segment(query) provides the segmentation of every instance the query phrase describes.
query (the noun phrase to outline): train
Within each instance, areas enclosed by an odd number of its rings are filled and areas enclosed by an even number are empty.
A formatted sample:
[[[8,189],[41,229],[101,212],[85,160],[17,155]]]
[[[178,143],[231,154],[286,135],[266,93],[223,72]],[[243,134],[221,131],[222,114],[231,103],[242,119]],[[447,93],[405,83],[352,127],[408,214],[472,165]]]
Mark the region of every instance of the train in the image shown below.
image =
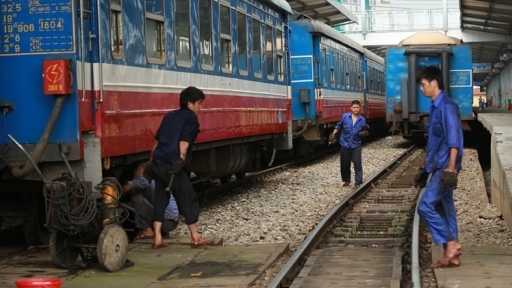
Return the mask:
[[[327,144],[327,137],[344,112],[348,112],[351,100],[359,100],[370,126],[386,125],[385,64],[383,59],[327,25],[305,17],[297,17],[285,0],[237,0],[143,1],[11,0],[1,3],[0,16],[2,22],[0,62],[0,103],[2,124],[0,128],[0,219],[11,217],[22,219],[27,244],[36,245],[48,243],[47,206],[42,192],[52,180],[71,174],[94,193],[96,185],[107,178],[118,177],[126,167],[135,161],[147,161],[161,119],[168,112],[179,107],[179,92],[190,85],[203,90],[206,96],[199,118],[201,130],[194,148],[192,164],[187,168],[195,183],[215,179],[225,182],[272,164],[276,154],[285,153],[301,157]]]
[[[474,120],[474,115],[472,110],[473,94],[472,65],[472,52],[470,46],[463,44],[461,40],[438,32],[420,32],[403,40],[396,46],[389,47],[386,52],[386,120],[391,126],[391,132],[403,135],[407,139],[412,139],[419,144],[424,144],[426,126],[430,110],[431,100],[424,95],[415,80],[417,73],[427,66],[437,66],[443,73],[443,80],[446,88],[444,92],[458,104],[464,130],[470,130],[468,122]]]

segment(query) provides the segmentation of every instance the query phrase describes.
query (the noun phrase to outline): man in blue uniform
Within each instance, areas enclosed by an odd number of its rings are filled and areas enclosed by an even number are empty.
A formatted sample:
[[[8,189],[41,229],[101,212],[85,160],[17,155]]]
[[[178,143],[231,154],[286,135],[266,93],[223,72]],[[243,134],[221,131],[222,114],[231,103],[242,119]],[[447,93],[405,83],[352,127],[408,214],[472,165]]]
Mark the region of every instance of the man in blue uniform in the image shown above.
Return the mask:
[[[191,162],[193,146],[199,132],[198,114],[205,96],[201,90],[195,87],[189,87],[180,92],[180,109],[168,113],[163,119],[155,137],[155,144],[151,152],[150,159],[152,163],[150,174],[154,175],[155,186],[153,224],[155,235],[155,240],[152,246],[154,249],[168,247],[166,243],[162,241],[161,232],[166,207],[170,198],[170,190],[176,199],[180,213],[185,217],[185,222],[188,226],[191,236],[191,247],[195,248],[200,246],[212,244],[213,240],[204,238],[198,233],[196,224],[199,216],[199,205],[197,197],[186,172],[182,168]]]
[[[455,207],[453,197],[453,190],[456,189],[458,172],[462,169],[461,162],[463,154],[463,133],[459,110],[455,102],[444,93],[443,75],[440,69],[434,66],[429,66],[420,72],[416,80],[421,86],[421,91],[432,100],[428,122],[428,139],[425,149],[426,157],[415,178],[415,187],[425,188],[424,193],[418,204],[418,212],[431,233],[434,241],[438,245],[443,244],[445,251],[444,256],[437,263],[432,264],[432,268],[461,266],[459,256],[462,251],[462,246],[458,241],[458,230]],[[426,186],[426,180],[429,174],[433,175]]]
[[[350,168],[351,162],[354,164],[355,176],[355,188],[358,188],[362,183],[363,175],[361,154],[362,142],[361,138],[368,136],[367,126],[365,118],[359,114],[360,112],[360,102],[357,100],[353,100],[351,104],[351,112],[343,114],[340,120],[335,127],[334,131],[329,137],[329,143],[335,143],[335,136],[338,131],[342,131],[339,142],[341,146],[340,161],[340,169],[342,181],[344,182],[343,187],[350,185],[351,172]]]
[[[138,163],[133,173],[134,178],[126,182],[122,188],[123,194],[130,194],[132,204],[138,216],[134,226],[139,229],[139,233],[135,236],[134,241],[140,239],[153,239],[155,235],[152,228],[152,218],[154,210],[153,201],[155,186],[154,180],[148,181],[143,175],[146,163],[142,162]],[[163,235],[166,235],[177,227],[179,216],[178,208],[174,198],[171,194],[169,204],[166,208],[164,220],[162,227],[162,231]]]

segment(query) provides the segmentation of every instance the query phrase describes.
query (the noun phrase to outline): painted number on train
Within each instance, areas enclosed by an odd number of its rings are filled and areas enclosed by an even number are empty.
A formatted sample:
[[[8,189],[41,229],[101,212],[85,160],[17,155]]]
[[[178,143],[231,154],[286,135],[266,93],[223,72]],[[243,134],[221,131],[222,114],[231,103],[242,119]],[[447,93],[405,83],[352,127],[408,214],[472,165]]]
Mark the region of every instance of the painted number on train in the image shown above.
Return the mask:
[[[292,82],[305,82],[313,80],[313,61],[312,56],[291,56],[291,78]]]
[[[73,0],[0,0],[0,27],[2,36],[0,40],[0,56],[41,53],[51,53],[74,52],[73,13]]]

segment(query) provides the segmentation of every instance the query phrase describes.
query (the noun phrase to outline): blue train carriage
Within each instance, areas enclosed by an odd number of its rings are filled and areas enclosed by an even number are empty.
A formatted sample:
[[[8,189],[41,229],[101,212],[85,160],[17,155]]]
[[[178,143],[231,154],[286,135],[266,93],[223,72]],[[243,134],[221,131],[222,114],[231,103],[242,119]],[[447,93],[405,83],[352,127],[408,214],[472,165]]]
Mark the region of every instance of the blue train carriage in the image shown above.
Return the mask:
[[[178,108],[179,91],[190,85],[202,88],[208,97],[200,116],[201,126],[197,156],[195,150],[193,167],[201,172],[229,174],[242,171],[260,151],[252,150],[262,142],[274,142],[282,149],[291,149],[290,122],[288,117],[287,20],[292,9],[285,0],[256,1],[176,0],[97,1],[47,0],[29,1],[11,0],[0,2],[0,84],[3,88],[0,94],[1,121],[0,132],[0,192],[2,196],[0,219],[14,216],[23,220],[28,244],[35,245],[48,242],[48,232],[42,225],[45,221],[42,177],[37,172],[36,166],[47,181],[72,173],[92,188],[108,176],[119,176],[121,168],[135,160],[147,159],[161,118],[170,110]],[[14,141],[33,157],[34,166]]]
[[[437,32],[422,32],[414,35],[404,40],[397,46],[388,48],[386,58],[386,120],[392,124],[392,133],[401,132],[405,138],[421,139],[424,135],[425,125],[428,118],[431,100],[424,96],[415,80],[418,72],[427,66],[436,65],[443,71],[443,81],[445,85],[445,91],[457,104],[460,110],[462,121],[474,120],[472,109],[473,86],[472,79],[472,56],[470,46],[461,44],[460,40]],[[465,129],[469,129],[467,122],[463,122]]]
[[[0,42],[1,46],[0,55],[0,107],[2,111],[0,131],[0,189],[1,197],[0,222],[5,217],[15,217],[23,221],[26,239],[29,244],[48,243],[48,233],[41,225],[45,220],[45,212],[43,202],[43,183],[24,153],[10,140],[9,135],[23,146],[48,180],[58,177],[63,170],[68,172],[62,161],[61,152],[65,154],[73,170],[78,171],[83,180],[83,164],[78,161],[83,159],[84,146],[79,132],[79,98],[77,82],[77,57],[80,48],[77,44],[76,1],[4,1],[0,2]]]
[[[290,21],[291,82],[292,118],[293,133],[299,151],[305,152],[325,142],[325,136],[329,135],[343,113],[350,112],[350,105],[353,100],[359,100],[362,105],[364,115],[371,120],[379,119],[384,122],[385,113],[384,98],[384,62],[382,58],[365,49],[353,40],[321,22],[308,19]]]

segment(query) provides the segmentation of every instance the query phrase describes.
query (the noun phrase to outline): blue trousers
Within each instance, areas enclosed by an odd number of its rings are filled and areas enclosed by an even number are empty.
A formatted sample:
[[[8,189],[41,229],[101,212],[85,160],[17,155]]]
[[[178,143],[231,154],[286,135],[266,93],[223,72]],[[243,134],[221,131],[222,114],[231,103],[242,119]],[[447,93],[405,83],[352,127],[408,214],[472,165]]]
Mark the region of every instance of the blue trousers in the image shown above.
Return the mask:
[[[458,228],[456,215],[456,211],[453,198],[453,189],[446,191],[442,190],[440,181],[443,173],[442,169],[432,173],[432,176],[429,182],[425,188],[424,194],[418,203],[418,212],[420,216],[432,235],[434,241],[437,245],[444,244],[450,241],[457,240],[458,242]]]
[[[362,166],[361,147],[349,148],[341,147],[340,160],[340,169],[342,181],[345,182],[350,181],[351,175],[351,169],[350,171],[351,161],[354,165],[355,175],[355,184],[362,184],[362,173],[363,175]]]

